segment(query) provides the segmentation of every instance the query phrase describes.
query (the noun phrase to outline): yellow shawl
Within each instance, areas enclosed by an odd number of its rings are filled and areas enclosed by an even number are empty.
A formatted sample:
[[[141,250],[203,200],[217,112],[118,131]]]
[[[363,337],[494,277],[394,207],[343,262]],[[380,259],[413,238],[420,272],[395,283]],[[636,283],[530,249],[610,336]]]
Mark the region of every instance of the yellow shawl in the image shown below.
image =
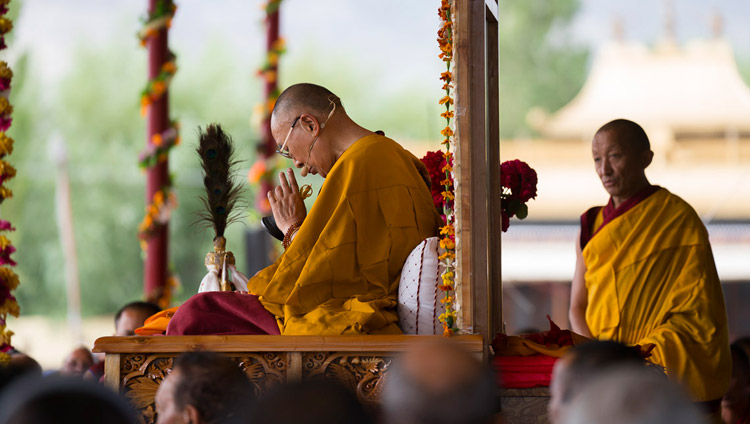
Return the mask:
[[[291,245],[276,263],[262,270],[247,282],[249,291],[260,296],[260,301],[277,319],[283,335],[389,334],[400,334],[396,309],[399,278],[406,257],[421,240],[436,234],[440,220],[426,184],[420,173],[427,173],[420,161],[395,142],[383,136],[373,135],[360,139],[342,154],[329,173],[314,204]]]
[[[679,197],[662,188],[601,228],[586,245],[582,252],[587,269],[585,280],[588,293],[586,321],[593,335],[599,339],[611,339],[628,344],[656,344],[651,360],[665,367],[669,377],[683,383],[689,388],[696,401],[707,401],[721,398],[728,387],[731,372],[727,322],[722,291],[705,227],[693,209]],[[596,226],[602,220],[598,216]]]

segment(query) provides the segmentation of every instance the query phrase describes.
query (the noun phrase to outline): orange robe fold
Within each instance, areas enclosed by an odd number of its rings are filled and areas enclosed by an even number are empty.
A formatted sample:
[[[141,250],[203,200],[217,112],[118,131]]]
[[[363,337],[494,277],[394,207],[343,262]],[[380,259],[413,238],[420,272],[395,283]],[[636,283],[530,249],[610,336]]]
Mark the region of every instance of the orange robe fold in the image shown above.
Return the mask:
[[[331,169],[312,208],[288,249],[274,264],[259,272],[247,282],[249,291],[260,296],[260,302],[277,318],[282,335],[389,334],[400,334],[396,309],[400,273],[407,256],[420,241],[437,233],[440,220],[424,178],[426,170],[419,160],[395,142],[383,136],[371,135],[359,140],[344,152]]]
[[[731,374],[727,321],[722,291],[705,227],[693,209],[679,197],[661,188],[624,213],[598,229],[582,251],[587,270],[585,276],[588,298],[585,320],[595,338],[615,340],[629,345],[654,343],[655,347],[649,360],[664,366],[670,378],[685,384],[697,402],[720,399],[728,387]],[[595,230],[602,222],[601,210],[593,225]]]

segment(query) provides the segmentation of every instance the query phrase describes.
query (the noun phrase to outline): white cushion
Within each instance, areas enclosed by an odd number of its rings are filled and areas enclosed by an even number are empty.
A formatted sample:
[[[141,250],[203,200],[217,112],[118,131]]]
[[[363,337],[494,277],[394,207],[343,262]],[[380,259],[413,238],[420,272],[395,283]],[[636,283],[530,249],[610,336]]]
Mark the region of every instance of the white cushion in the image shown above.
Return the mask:
[[[420,243],[410,254],[406,260],[401,273],[398,296],[398,312],[401,329],[406,334],[418,334],[423,335],[442,334],[442,326],[438,318],[445,310],[445,305],[439,301],[445,295],[438,287],[445,265],[439,262],[439,237],[430,237]]]

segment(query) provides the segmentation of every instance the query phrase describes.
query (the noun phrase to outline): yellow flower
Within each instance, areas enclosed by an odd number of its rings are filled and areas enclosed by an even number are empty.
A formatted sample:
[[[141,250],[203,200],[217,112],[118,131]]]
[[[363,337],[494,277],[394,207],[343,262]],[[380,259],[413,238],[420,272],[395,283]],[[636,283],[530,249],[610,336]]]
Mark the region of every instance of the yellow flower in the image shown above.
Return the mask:
[[[7,33],[13,29],[13,24],[11,20],[4,18],[0,18],[0,34],[5,34]]]
[[[449,82],[452,80],[452,73],[449,71],[445,71],[447,72],[442,72],[441,75],[440,79],[444,81]]]
[[[13,150],[13,146],[14,140],[10,137],[9,137],[4,133],[0,133],[0,157],[2,156],[11,154]]]
[[[176,65],[174,61],[170,61],[165,63],[162,65],[162,71],[167,73],[172,74],[176,73],[177,69]]]
[[[445,173],[446,172],[452,172],[453,170],[452,166],[450,164],[446,164],[442,169],[441,171]]]
[[[13,73],[11,69],[7,66],[9,65],[4,61],[0,61],[0,78],[10,79],[13,77]]]
[[[180,136],[176,136],[174,144],[176,146],[180,144],[181,142],[181,138]]]
[[[450,304],[453,302],[453,298],[451,296],[447,296],[441,299],[440,298],[440,302],[444,304]]]
[[[16,300],[12,298],[7,298],[4,303],[0,305],[0,314],[8,314],[13,316],[18,317],[20,313],[20,309],[18,304]],[[8,332],[6,330],[6,334],[10,333],[8,337],[14,333]]]
[[[5,187],[0,187],[0,198],[5,199],[14,197],[13,196],[13,191]]]
[[[455,244],[449,237],[445,237],[441,239],[439,243],[440,247],[447,250],[451,250],[455,249]],[[452,272],[448,271],[447,273],[443,274],[444,276],[450,274],[451,279],[453,275]]]
[[[166,91],[166,86],[165,82],[161,81],[154,81],[152,87],[152,91],[153,95],[158,97],[160,95]]]
[[[272,45],[272,50],[274,50],[279,51],[284,49],[285,47],[285,39],[281,37],[280,36]]]
[[[444,186],[449,187],[453,185],[453,182],[449,179],[445,179],[441,181],[440,184]]]
[[[156,146],[161,146],[163,142],[163,139],[161,134],[154,134],[152,137],[152,144]]]
[[[447,126],[441,131],[441,135],[442,135],[445,137],[450,137],[454,135],[454,133],[450,127],[448,126]]]
[[[452,224],[448,224],[440,228],[440,235],[454,235],[455,233],[454,227]]]
[[[454,101],[450,96],[444,96],[441,100],[440,98],[439,104],[442,105],[447,103],[447,104],[451,105],[455,102]]]
[[[164,200],[164,192],[160,190],[153,194],[153,201],[155,205],[159,205],[163,204]]]
[[[13,112],[13,107],[5,97],[0,97],[0,115],[12,114],[11,113]]]
[[[278,64],[279,56],[278,54],[272,51],[267,54],[267,59],[268,63],[272,66],[276,66]]]
[[[450,191],[444,191],[441,193],[444,199],[450,200],[454,200],[454,194]]]
[[[266,173],[267,169],[266,163],[262,160],[258,160],[251,168],[248,173],[248,181],[252,184],[257,184],[260,180],[262,176]]]
[[[4,267],[0,269],[0,283],[5,285],[9,290],[15,290],[19,284],[19,279],[17,274],[10,269]]]
[[[440,260],[444,260],[448,259],[451,260],[455,258],[455,254],[451,251],[446,251],[437,258]]]

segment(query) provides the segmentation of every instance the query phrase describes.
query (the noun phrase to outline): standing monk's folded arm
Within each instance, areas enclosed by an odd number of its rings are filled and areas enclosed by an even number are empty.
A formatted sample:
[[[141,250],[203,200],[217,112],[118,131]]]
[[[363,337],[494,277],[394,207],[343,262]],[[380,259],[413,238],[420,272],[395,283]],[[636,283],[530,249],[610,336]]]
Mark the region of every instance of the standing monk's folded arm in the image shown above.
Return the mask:
[[[593,338],[585,319],[585,314],[588,301],[588,297],[585,281],[586,266],[584,262],[580,245],[580,231],[576,241],[576,264],[571,287],[571,298],[569,314],[571,329],[575,332],[586,337]]]

